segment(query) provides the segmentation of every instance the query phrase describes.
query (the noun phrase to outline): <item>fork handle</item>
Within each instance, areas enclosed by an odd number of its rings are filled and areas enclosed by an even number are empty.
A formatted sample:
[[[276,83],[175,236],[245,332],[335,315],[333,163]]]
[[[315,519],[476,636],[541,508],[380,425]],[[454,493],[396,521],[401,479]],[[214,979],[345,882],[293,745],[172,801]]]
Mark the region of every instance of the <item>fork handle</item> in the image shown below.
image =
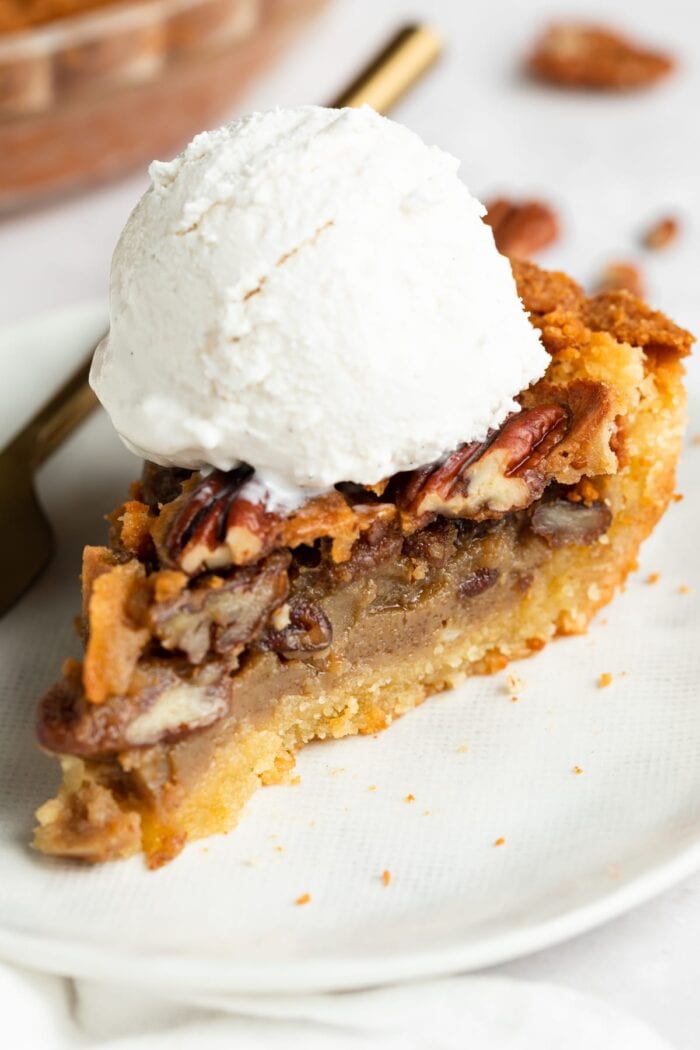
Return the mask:
[[[12,446],[25,449],[32,468],[36,468],[46,460],[91,412],[97,404],[97,399],[89,385],[88,380],[92,354],[65,382],[62,386],[13,439]]]

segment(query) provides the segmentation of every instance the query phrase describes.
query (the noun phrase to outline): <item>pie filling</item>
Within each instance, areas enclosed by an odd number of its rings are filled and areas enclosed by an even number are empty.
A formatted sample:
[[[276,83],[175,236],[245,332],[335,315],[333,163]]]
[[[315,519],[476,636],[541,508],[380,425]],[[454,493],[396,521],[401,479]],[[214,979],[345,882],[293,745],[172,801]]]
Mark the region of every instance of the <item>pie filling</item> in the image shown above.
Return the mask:
[[[624,292],[587,299],[570,279],[516,263],[519,291],[553,359],[544,378],[519,397],[521,408],[483,442],[462,445],[439,461],[366,487],[346,483],[286,513],[270,505],[251,468],[203,474],[147,465],[129,500],[112,515],[110,547],[86,547],[83,566],[85,660],[67,662],[62,680],[42,699],[37,730],[42,747],[63,757],[65,780],[58,798],[42,806],[36,844],[41,850],[99,861],[145,849],[153,866],[172,858],[189,838],[230,827],[255,786],[287,776],[296,749],[311,738],[372,731],[469,673],[493,671],[541,647],[555,634],[582,630],[632,567],[639,544],[658,519],[672,491],[683,417],[680,357],[688,351],[692,337]]]

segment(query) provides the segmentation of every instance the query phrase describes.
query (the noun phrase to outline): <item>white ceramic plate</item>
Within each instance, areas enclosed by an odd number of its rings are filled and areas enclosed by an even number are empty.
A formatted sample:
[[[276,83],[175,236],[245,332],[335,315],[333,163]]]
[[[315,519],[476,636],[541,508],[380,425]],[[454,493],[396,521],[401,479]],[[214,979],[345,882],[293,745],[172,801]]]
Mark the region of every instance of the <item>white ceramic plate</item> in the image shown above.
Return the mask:
[[[35,808],[55,787],[58,771],[34,748],[32,723],[36,700],[75,645],[69,617],[78,609],[79,548],[104,536],[100,515],[114,504],[138,466],[116,441],[104,417],[96,417],[61,451],[40,478],[40,488],[59,537],[58,556],[41,580],[0,626],[0,955],[46,970],[194,991],[275,992],[346,988],[483,966],[540,949],[617,915],[700,867],[700,562],[695,524],[700,518],[700,448],[687,443],[679,485],[687,498],[674,506],[645,548],[641,570],[585,637],[563,640],[512,670],[523,679],[514,704],[503,675],[469,682],[454,693],[432,700],[381,735],[309,747],[299,758],[300,785],[259,791],[234,834],[190,846],[173,864],[150,874],[138,859],[90,869],[40,857],[27,848]],[[39,323],[24,352],[36,355],[47,330]],[[86,328],[68,324],[66,338],[97,326],[96,314]],[[608,689],[596,685],[603,671],[615,676]],[[293,903],[304,892],[312,896],[305,907]],[[650,571],[662,574],[655,585],[644,581]],[[383,870],[392,872],[389,887],[380,882]]]

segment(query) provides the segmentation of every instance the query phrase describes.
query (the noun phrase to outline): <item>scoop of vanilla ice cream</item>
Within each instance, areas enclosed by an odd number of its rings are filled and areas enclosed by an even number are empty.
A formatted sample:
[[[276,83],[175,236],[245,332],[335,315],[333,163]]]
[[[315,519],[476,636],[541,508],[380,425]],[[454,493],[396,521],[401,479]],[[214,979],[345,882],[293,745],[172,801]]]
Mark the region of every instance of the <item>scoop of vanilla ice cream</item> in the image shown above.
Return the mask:
[[[543,374],[548,358],[519,301],[508,261],[497,252],[481,206],[457,177],[458,160],[368,108],[338,110],[304,107],[257,113],[196,137],[178,158],[150,166],[152,184],[130,216],[113,256],[111,287],[111,331],[95,355],[90,381],[125,443],[136,453],[162,464],[229,469],[244,460],[272,487],[322,489],[342,480],[368,484],[436,459],[464,441],[482,439],[515,408],[513,396]]]

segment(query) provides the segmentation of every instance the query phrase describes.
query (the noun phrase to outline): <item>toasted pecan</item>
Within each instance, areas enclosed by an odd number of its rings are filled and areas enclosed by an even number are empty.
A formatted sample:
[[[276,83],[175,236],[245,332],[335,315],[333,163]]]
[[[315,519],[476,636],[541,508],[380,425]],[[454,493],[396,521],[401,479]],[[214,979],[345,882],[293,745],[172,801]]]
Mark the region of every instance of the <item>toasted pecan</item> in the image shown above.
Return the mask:
[[[673,70],[675,63],[669,55],[644,47],[603,26],[571,22],[551,25],[537,41],[527,61],[528,71],[537,78],[562,87],[620,91],[644,88],[650,86]]]
[[[503,198],[499,198],[486,203],[487,213],[483,220],[492,228],[496,246],[502,254],[519,258],[527,258],[552,244],[559,237],[559,224],[557,216],[553,209],[543,201],[533,200],[518,202]]]

